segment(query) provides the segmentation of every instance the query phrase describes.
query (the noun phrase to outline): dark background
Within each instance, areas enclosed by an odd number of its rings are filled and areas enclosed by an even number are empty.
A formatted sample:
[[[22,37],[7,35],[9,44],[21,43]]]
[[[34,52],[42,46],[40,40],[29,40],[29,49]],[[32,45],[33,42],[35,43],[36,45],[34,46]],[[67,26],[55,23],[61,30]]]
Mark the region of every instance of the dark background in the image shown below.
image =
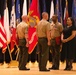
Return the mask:
[[[39,0],[39,5],[40,9],[39,7],[40,12],[40,16],[41,18],[41,14],[43,11],[43,2],[41,1],[45,1],[46,11],[46,13],[47,11],[50,16],[50,12],[51,0]],[[72,6],[73,0],[67,0],[68,2],[68,8],[69,16],[72,16]],[[3,14],[3,10],[5,5],[4,6],[5,0],[0,0],[0,14]],[[7,0],[7,5],[9,10],[9,14],[10,16],[12,5],[11,7],[12,3],[12,0]],[[66,0],[61,0],[62,10],[62,14],[63,12],[62,18],[64,15],[64,11]],[[24,0],[20,0],[20,4],[21,16],[22,14],[23,4]],[[27,0],[27,10],[29,9],[29,1],[33,1],[31,0]],[[56,0],[53,0],[54,4],[54,10],[56,6]],[[15,2],[16,4],[16,0],[15,0]],[[61,1],[59,0],[58,0],[59,2]],[[27,11],[27,12],[28,12],[29,11]]]
[[[46,5],[45,3],[46,9],[46,13],[47,11],[50,17],[50,12],[51,0],[45,0],[45,1]],[[29,61],[30,59],[33,63],[37,58],[36,51],[36,47],[35,49],[31,55],[29,55]],[[69,16],[72,16],[72,6],[73,0],[68,0],[68,10]],[[5,4],[5,0],[0,0],[0,14],[3,15],[3,12]],[[11,7],[12,3],[12,0],[7,0],[7,4],[9,11],[9,18],[10,18],[11,11],[12,5]],[[62,19],[64,15],[64,10],[66,1],[65,0],[61,0],[62,10]],[[42,0],[39,0],[39,6],[40,12],[40,16],[41,18],[41,14],[43,11],[43,5]],[[9,56],[8,49],[5,54],[5,60],[8,64],[10,61],[10,57]],[[0,48],[0,62],[3,62],[4,60],[4,53],[3,55]],[[21,12],[20,10],[21,13],[20,13],[22,16],[22,12],[23,4],[24,0],[20,0],[20,8]],[[29,5],[29,1],[30,1],[32,0],[27,0],[27,11],[28,13]],[[12,54],[14,61],[16,57],[15,52],[15,50]],[[56,0],[53,0],[54,4],[54,9],[55,11],[56,4]],[[49,61],[51,61],[51,53],[50,56]],[[64,58],[61,58],[62,61],[64,61]],[[16,2],[16,0],[15,0],[15,4]],[[60,3],[60,0],[59,1]],[[9,20],[9,21],[10,21],[11,20]],[[63,57],[64,57],[64,56],[63,55]],[[36,57],[36,58],[35,59],[35,57]],[[76,62],[76,59],[75,60]],[[44,0],[43,0],[43,1],[44,1]]]

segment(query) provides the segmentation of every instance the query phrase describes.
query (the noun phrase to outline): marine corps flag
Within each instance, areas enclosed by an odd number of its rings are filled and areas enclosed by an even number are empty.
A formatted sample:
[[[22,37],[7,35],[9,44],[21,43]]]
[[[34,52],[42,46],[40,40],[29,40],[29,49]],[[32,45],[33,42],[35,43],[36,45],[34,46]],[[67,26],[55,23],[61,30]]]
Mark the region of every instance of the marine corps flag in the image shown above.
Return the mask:
[[[28,15],[32,17],[35,17],[37,21],[40,19],[39,8],[39,0],[32,0],[29,10],[29,11]]]
[[[39,4],[38,0],[32,0],[29,10],[28,15],[30,19],[29,20],[29,27],[28,31],[29,41],[29,51],[28,49],[29,54],[31,54],[36,46],[37,44],[37,39],[38,41],[36,34],[36,26],[39,21],[40,17],[38,16],[40,15],[39,12],[39,6],[38,2]]]

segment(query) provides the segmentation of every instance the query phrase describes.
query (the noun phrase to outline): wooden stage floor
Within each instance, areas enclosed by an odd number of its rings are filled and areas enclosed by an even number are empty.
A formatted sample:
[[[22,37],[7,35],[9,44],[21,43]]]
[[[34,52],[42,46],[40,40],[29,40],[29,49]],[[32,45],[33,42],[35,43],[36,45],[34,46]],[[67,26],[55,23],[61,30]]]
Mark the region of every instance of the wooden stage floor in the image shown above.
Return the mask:
[[[19,71],[17,65],[18,67],[18,62],[14,62],[14,61],[10,63],[9,66],[9,68],[7,64],[1,65],[0,66],[0,75],[76,75],[76,63],[73,63],[73,70],[71,71],[66,71],[62,70],[65,68],[65,63],[60,63],[60,69],[58,70],[50,70],[50,72],[40,72],[38,68],[38,63],[37,62],[33,63],[29,62],[27,65],[28,68],[30,68],[30,71]],[[51,67],[51,63],[47,62],[47,68]]]

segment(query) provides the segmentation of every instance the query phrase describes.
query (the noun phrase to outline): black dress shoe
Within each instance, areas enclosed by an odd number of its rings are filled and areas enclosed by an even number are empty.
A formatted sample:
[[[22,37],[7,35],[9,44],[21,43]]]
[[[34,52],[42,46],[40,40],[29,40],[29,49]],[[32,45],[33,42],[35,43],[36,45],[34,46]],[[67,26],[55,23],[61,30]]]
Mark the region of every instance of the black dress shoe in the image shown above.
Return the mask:
[[[59,70],[59,68],[53,67],[52,67],[48,69]]]
[[[70,67],[67,67],[63,70],[72,70],[73,68],[71,65]]]
[[[66,68],[63,70],[67,70],[67,66]]]
[[[59,70],[59,68],[53,68],[53,70]]]
[[[50,67],[52,68],[48,68],[50,69],[54,69],[54,67]]]
[[[65,70],[69,71],[73,69],[71,68],[65,68],[64,70]]]
[[[19,70],[31,70],[28,68],[24,68],[20,69],[19,67]]]
[[[47,69],[44,69],[46,70],[40,70],[38,71],[43,71],[47,72],[51,70]]]

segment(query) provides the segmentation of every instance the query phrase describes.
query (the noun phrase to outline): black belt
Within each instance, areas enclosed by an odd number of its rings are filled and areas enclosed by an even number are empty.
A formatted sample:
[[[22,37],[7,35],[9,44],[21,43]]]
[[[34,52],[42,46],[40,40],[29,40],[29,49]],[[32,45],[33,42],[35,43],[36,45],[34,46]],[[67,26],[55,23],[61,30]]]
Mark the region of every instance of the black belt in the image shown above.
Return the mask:
[[[48,39],[45,37],[37,37],[40,39]]]
[[[55,38],[51,38],[51,40],[55,40]]]
[[[21,40],[25,40],[25,38],[20,39],[22,38],[18,39]]]

